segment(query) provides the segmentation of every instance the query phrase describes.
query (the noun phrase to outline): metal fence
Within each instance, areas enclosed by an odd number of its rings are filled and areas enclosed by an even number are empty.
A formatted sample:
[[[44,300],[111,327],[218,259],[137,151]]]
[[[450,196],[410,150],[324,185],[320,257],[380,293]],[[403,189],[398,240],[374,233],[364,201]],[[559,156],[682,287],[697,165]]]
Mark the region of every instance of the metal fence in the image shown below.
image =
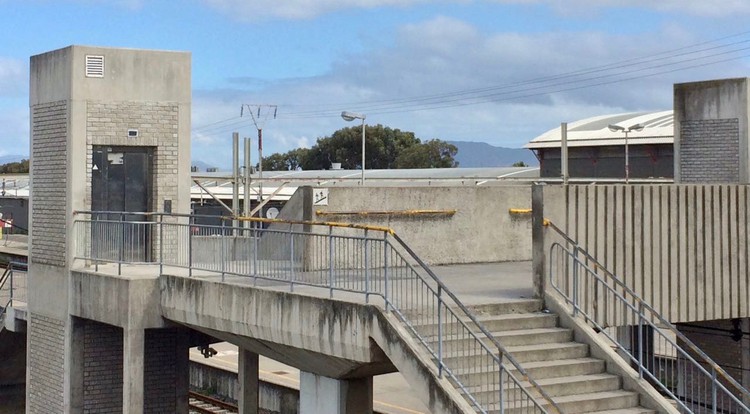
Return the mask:
[[[619,354],[637,371],[640,378],[645,379],[664,395],[672,399],[682,411],[694,413],[750,413],[747,403],[750,399],[750,393],[679,331],[658,312],[641,298],[614,274],[608,270],[551,222],[547,223],[560,237],[560,241],[551,243],[548,263],[550,286],[564,297],[571,306],[573,315],[580,317],[602,337],[609,341]]]
[[[26,263],[9,262],[6,266],[0,278],[0,313],[0,326],[1,326],[8,308],[21,304],[25,304],[27,299],[27,267]]]
[[[112,219],[99,213],[77,213],[75,222],[76,258],[85,260],[95,266],[99,262],[124,263],[140,263],[141,256],[126,253],[145,249],[152,252],[151,262],[159,265],[163,274],[165,267],[185,268],[191,277],[197,272],[215,272],[223,277],[248,277],[255,283],[287,286],[290,291],[303,288],[322,290],[332,297],[336,293],[359,294],[364,302],[381,305],[398,318],[433,360],[439,377],[446,377],[478,412],[513,412],[536,413],[561,412],[551,399],[461,302],[391,229],[344,224],[255,219],[233,226],[215,226],[196,224],[196,216],[167,216],[155,214],[143,215],[154,220],[129,222],[122,219]],[[151,249],[127,243],[142,243],[141,234],[149,234]]]

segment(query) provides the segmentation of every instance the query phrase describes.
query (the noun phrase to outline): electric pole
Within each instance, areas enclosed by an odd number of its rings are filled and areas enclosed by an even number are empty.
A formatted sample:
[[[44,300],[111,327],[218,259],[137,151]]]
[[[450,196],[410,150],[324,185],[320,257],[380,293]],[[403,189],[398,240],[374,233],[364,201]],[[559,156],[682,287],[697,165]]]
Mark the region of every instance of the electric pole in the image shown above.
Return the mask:
[[[262,131],[265,124],[271,117],[276,118],[278,106],[271,104],[243,104],[241,108],[241,117],[244,115],[246,107],[251,116],[258,133],[258,143],[259,169],[258,171],[259,175],[258,179],[259,187],[258,199],[259,203],[262,203],[263,193],[263,188],[262,184],[263,176],[263,171],[262,162],[263,158],[262,147]],[[258,215],[262,215],[261,210]]]

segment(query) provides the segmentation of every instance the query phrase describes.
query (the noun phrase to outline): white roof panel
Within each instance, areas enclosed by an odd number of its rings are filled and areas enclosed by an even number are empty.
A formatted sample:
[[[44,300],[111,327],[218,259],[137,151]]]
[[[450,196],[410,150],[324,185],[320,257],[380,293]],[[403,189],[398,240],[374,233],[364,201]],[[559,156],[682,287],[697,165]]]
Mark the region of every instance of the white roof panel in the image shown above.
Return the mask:
[[[568,131],[567,138],[569,147],[617,145],[625,145],[625,136],[623,132],[609,130],[608,126],[612,124],[628,128],[637,124],[645,125],[642,131],[633,131],[628,134],[628,143],[633,145],[644,144],[671,144],[674,140],[674,129],[673,110],[668,111],[627,113],[599,116],[568,123]],[[561,144],[561,128],[557,127],[535,138],[523,147],[530,149],[549,148],[559,148]]]

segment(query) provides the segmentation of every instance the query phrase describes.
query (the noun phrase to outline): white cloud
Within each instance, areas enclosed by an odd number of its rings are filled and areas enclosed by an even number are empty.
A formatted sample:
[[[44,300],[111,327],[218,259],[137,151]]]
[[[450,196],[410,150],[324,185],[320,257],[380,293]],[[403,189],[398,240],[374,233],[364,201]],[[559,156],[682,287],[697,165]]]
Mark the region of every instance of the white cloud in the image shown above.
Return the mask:
[[[746,14],[750,13],[750,3],[745,0],[662,0],[658,1],[648,0],[569,0],[565,2],[564,7],[559,1],[551,0],[539,0],[539,2],[548,3],[559,8],[562,8],[583,10],[584,8],[595,9],[611,7],[621,7],[651,9],[666,12],[684,14],[690,14],[700,16],[731,16],[739,14]]]
[[[428,4],[431,0],[286,0],[282,1],[274,0],[257,0],[253,1],[239,0],[202,0],[209,5],[242,20],[260,20],[266,18],[309,19],[320,15],[344,9],[361,8],[365,9],[388,6],[394,6],[403,7],[421,3]]]
[[[272,18],[293,19],[307,19],[333,12],[350,9],[369,9],[383,7],[407,7],[422,4],[453,3],[493,3],[515,5],[545,4],[565,15],[585,15],[595,11],[614,7],[635,8],[681,14],[688,14],[700,16],[732,16],[750,14],[750,3],[746,0],[665,0],[658,1],[648,0],[568,0],[564,2],[557,0],[357,0],[257,0],[253,1],[239,0],[203,0],[206,4],[240,20],[254,21]],[[97,0],[128,4],[132,3],[141,5],[142,0]]]

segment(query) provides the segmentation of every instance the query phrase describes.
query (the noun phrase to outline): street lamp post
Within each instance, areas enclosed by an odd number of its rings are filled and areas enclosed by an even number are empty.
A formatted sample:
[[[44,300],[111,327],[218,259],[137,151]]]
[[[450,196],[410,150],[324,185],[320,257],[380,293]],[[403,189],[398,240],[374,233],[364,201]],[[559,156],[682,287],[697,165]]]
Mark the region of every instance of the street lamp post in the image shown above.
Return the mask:
[[[361,176],[362,186],[365,182],[365,122],[366,116],[363,114],[356,113],[345,111],[341,112],[341,117],[346,121],[352,121],[356,119],[362,119],[362,155]]]
[[[625,137],[625,182],[628,183],[629,179],[629,155],[628,136],[630,132],[635,131],[640,131],[644,129],[644,125],[640,124],[636,124],[626,128],[619,125],[614,124],[610,124],[608,127],[610,131],[615,132],[619,131],[624,133]]]

